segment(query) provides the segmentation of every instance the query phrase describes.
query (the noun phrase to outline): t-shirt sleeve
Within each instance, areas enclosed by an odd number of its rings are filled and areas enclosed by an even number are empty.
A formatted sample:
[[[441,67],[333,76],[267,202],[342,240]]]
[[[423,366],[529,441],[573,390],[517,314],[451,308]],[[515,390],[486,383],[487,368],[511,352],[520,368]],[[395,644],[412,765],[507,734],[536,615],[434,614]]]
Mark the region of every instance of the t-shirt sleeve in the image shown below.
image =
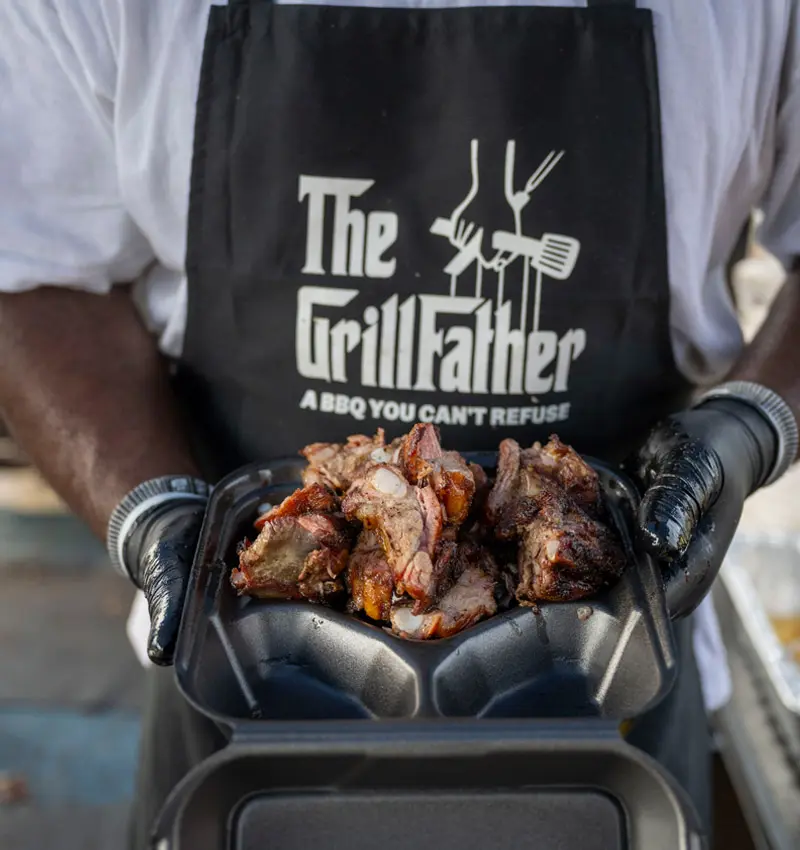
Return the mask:
[[[764,216],[758,237],[761,244],[771,252],[787,267],[793,266],[800,256],[800,12],[793,11],[776,118],[774,142],[774,164],[770,180],[760,206]]]
[[[79,13],[90,4],[77,0],[62,8],[59,0],[9,0],[0,4],[0,291],[23,291],[43,284],[71,286],[104,293],[115,283],[134,280],[153,259],[152,249],[127,212],[120,195],[115,156],[113,117],[114,113],[115,65],[108,18],[100,13],[105,3],[93,1],[94,15]]]

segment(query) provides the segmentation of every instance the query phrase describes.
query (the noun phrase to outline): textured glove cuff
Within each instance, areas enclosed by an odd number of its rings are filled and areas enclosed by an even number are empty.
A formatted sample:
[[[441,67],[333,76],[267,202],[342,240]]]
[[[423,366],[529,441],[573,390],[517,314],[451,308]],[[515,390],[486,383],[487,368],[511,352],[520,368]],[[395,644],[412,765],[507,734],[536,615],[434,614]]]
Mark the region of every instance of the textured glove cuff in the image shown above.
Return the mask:
[[[756,409],[771,426],[777,438],[777,451],[773,464],[761,486],[766,486],[776,481],[786,472],[797,457],[799,440],[797,421],[791,409],[781,396],[764,386],[756,383],[743,381],[731,381],[710,389],[699,398],[695,405],[697,407],[713,399],[727,399],[734,400],[747,404]]]
[[[168,503],[206,502],[210,493],[210,485],[199,479],[186,476],[166,476],[143,482],[128,493],[120,502],[114,510],[109,521],[106,544],[109,556],[115,569],[128,578],[132,578],[133,574],[130,565],[126,563],[125,555],[128,542],[139,525],[157,509]]]

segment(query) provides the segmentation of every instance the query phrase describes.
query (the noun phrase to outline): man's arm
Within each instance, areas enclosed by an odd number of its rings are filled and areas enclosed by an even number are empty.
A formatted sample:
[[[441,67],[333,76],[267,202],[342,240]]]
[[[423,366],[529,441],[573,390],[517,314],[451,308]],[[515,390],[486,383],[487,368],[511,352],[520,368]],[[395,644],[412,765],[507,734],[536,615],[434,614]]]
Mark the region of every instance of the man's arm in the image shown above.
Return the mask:
[[[104,540],[110,513],[125,494],[144,479],[170,474],[198,474],[183,436],[164,366],[155,342],[142,323],[126,289],[116,288],[108,295],[97,295],[64,288],[44,287],[30,292],[0,295],[0,410],[17,442],[64,500]]]
[[[746,348],[730,376],[731,380],[743,380],[756,382],[765,385],[780,395],[791,407],[796,419],[800,422],[800,264],[796,264],[794,271],[790,274],[776,297],[762,326],[753,340]]]

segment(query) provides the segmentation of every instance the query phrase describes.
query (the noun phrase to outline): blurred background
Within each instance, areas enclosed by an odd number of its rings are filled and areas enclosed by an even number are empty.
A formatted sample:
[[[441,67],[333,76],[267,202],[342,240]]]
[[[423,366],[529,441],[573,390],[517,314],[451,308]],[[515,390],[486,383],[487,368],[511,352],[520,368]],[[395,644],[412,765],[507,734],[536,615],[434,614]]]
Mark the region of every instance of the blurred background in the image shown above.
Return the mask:
[[[0,793],[0,849],[8,850],[110,850],[124,847],[127,805],[131,795],[138,739],[138,715],[142,702],[143,672],[126,638],[125,626],[134,592],[108,568],[103,547],[68,512],[21,455],[0,422]],[[800,848],[800,752],[792,753],[799,714],[792,715],[792,675],[800,677],[800,631],[800,472],[800,468],[748,502],[739,537],[715,593],[734,678],[734,699],[714,720],[720,750],[716,761],[717,825],[716,847],[735,850],[757,847]],[[753,336],[784,277],[780,265],[751,239],[731,275],[745,336]]]
[[[132,787],[138,741],[138,716],[142,699],[143,671],[128,643],[124,626],[133,596],[132,586],[115,574],[106,560],[104,547],[72,516],[23,459],[0,426],[0,716],[0,849],[7,850],[112,850],[125,847],[126,813]]]

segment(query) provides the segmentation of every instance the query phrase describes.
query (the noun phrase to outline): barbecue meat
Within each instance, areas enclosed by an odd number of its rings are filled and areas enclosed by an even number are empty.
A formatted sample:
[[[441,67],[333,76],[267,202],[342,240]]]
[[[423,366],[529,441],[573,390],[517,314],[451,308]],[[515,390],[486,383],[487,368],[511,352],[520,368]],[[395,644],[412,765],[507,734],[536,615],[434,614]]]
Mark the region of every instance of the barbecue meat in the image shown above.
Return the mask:
[[[299,516],[279,516],[264,524],[258,536],[252,544],[242,549],[239,555],[239,567],[232,572],[231,583],[240,594],[271,598],[322,600],[343,590],[338,576],[346,566],[350,547],[350,532],[341,518],[330,514],[307,513]]]
[[[598,511],[601,503],[598,473],[569,446],[562,443],[556,435],[552,435],[548,443],[543,446],[537,442],[530,448],[522,452],[522,465],[532,468],[555,481],[583,509],[593,513]]]
[[[599,488],[596,475],[573,451],[554,439],[543,448],[537,444],[530,450],[522,450],[514,440],[507,439],[500,444],[496,482],[487,502],[487,516],[499,540],[519,540],[518,562],[519,578],[516,595],[520,602],[534,604],[538,601],[562,601],[583,598],[595,592],[622,572],[625,556],[611,531],[593,517],[599,509]]]
[[[337,493],[344,494],[356,479],[362,476],[367,467],[376,462],[391,462],[398,445],[398,441],[386,447],[384,430],[379,428],[375,436],[355,435],[349,437],[346,444],[328,443],[314,443],[305,447],[301,453],[309,463],[303,474],[304,485],[320,484]]]
[[[374,531],[365,528],[361,533],[350,557],[346,575],[346,581],[350,596],[347,609],[352,613],[363,611],[370,618],[377,621],[389,621],[394,585],[394,577],[379,540]]]
[[[527,497],[526,482],[520,477],[521,463],[521,450],[519,444],[511,438],[501,441],[498,451],[497,471],[494,485],[487,498],[485,511],[488,526],[497,526],[501,521],[505,513],[511,508],[518,499]],[[514,523],[504,523],[513,527]]]
[[[353,484],[342,502],[342,509],[347,519],[359,521],[368,529],[376,533],[392,570],[397,595],[405,593],[426,605],[434,604],[437,590],[433,559],[443,528],[443,515],[441,506],[431,486],[411,487],[398,468],[388,464],[377,464],[368,468],[364,476]]]
[[[437,547],[433,562],[433,585],[435,589],[432,595],[424,599],[416,600],[411,608],[414,615],[423,614],[442,598],[455,583],[467,565],[466,560],[459,551],[459,545],[455,539],[441,539]]]
[[[416,424],[400,445],[399,462],[411,484],[430,482],[445,511],[445,518],[448,523],[457,526],[461,525],[469,514],[476,488],[475,473],[458,452],[442,451],[437,430],[432,424]]]
[[[258,518],[254,524],[256,529],[260,530],[266,524],[280,517],[297,516],[310,513],[330,513],[338,509],[338,500],[329,489],[319,484],[311,484],[311,485],[295,491],[280,504]]]
[[[485,507],[486,502],[491,491],[492,485],[486,472],[479,464],[471,462],[469,466],[472,473],[475,486],[475,493],[473,499],[473,513],[477,515],[481,515]]]
[[[497,474],[494,486],[488,496],[486,504],[487,524],[494,529],[495,536],[500,540],[515,540],[522,530],[537,514],[542,499],[547,496],[557,497],[561,494],[558,485],[552,477],[544,474],[533,464],[525,463],[526,457],[515,440],[507,439],[501,442],[499,449]]]
[[[623,551],[611,531],[601,523],[591,518],[573,502],[557,495],[543,498],[540,503],[538,513],[521,531],[518,560],[519,580],[515,596],[522,604],[534,604],[538,601],[560,602],[584,598],[594,593],[621,575],[625,563]]]
[[[420,615],[415,615],[410,605],[400,602],[392,606],[391,621],[393,631],[403,638],[418,639],[442,638],[451,636],[496,613],[495,588],[496,583],[492,567],[485,568],[478,564],[470,564],[461,574],[453,586],[442,598],[436,608]]]
[[[490,524],[505,527],[514,522],[508,511],[517,512],[516,523],[523,522],[520,498],[536,500],[541,494],[565,494],[576,504],[593,516],[601,516],[601,501],[598,475],[572,448],[560,442],[554,435],[545,446],[535,443],[531,448],[522,450],[512,438],[501,442],[498,455],[498,468],[495,484],[487,500],[487,514]]]
[[[434,426],[426,424],[416,424],[401,442],[398,461],[406,476],[413,485],[427,480],[433,470],[431,461],[441,456],[442,451],[438,435]]]
[[[618,578],[625,565],[624,551],[613,527],[606,523],[598,475],[573,449],[554,436],[544,445],[538,442],[524,449],[513,439],[505,439],[499,446],[497,473],[493,482],[479,465],[467,463],[459,453],[442,450],[439,431],[433,424],[419,424],[387,446],[382,428],[372,437],[354,434],[344,443],[312,443],[301,451],[309,463],[303,474],[304,486],[256,520],[257,539],[240,544],[238,565],[230,579],[237,591],[255,596],[328,602],[342,593],[349,613],[362,613],[373,621],[387,623],[398,636],[423,640],[450,636],[514,603],[560,602],[588,597]]]

